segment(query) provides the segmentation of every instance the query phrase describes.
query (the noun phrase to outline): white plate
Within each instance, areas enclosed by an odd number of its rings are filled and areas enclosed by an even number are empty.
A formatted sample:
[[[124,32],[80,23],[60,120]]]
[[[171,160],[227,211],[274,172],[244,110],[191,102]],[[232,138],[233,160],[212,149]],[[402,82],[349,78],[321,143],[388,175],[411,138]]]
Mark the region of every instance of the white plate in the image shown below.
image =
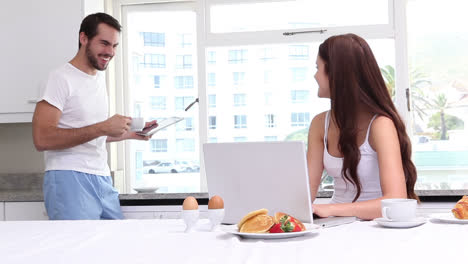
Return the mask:
[[[451,213],[445,213],[443,214],[434,214],[430,216],[431,218],[432,219],[437,220],[441,222],[449,223],[464,224],[468,224],[468,219],[458,219]]]
[[[302,236],[311,233],[318,233],[320,229],[320,226],[313,224],[303,223],[306,228],[306,230],[305,231],[297,232],[275,233],[248,233],[238,232],[238,228],[237,225],[223,226],[222,225],[222,230],[228,233],[229,233],[240,236],[244,238],[261,239],[277,239],[290,238]]]
[[[158,191],[159,187],[142,187],[138,188],[132,188],[139,193],[154,193],[157,189]]]
[[[415,219],[408,221],[391,221],[384,218],[377,218],[373,220],[380,225],[385,227],[396,228],[409,228],[418,226],[426,223],[426,218],[422,217],[416,217]]]

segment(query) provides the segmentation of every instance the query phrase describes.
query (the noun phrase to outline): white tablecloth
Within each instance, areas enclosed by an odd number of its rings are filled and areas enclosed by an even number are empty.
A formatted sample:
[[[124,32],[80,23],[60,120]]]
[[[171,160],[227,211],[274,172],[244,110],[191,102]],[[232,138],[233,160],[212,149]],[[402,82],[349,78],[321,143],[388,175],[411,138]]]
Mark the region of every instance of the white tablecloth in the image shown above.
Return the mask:
[[[310,234],[297,238],[274,240],[259,240],[245,239],[221,231],[209,232],[207,219],[201,219],[198,223],[193,233],[183,233],[185,225],[182,220],[133,220],[111,221],[34,221],[0,222],[0,264],[19,263],[108,263],[112,264],[123,263],[266,263],[409,263],[467,263],[468,255],[468,225],[446,224],[430,222],[418,227],[406,229],[396,229],[382,228],[374,222],[359,222],[320,230],[319,234]]]

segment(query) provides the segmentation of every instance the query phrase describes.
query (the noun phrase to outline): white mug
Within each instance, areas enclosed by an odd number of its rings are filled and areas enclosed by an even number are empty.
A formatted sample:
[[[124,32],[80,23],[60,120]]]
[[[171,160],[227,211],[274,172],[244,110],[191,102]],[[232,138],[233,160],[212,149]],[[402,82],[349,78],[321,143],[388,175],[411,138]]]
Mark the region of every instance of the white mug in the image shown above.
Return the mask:
[[[145,126],[145,122],[144,118],[140,117],[132,117],[131,124],[130,128],[131,128],[132,131],[142,131]]]
[[[402,198],[398,199],[385,199],[381,200],[381,207],[382,215],[386,220],[395,221],[407,221],[416,218],[417,201],[414,199],[405,199]]]

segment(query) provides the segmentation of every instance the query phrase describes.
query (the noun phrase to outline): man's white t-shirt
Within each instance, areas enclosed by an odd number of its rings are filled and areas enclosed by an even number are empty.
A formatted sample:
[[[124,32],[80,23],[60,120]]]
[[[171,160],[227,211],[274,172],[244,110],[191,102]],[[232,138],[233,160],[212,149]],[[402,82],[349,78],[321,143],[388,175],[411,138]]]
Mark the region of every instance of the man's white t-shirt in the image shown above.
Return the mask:
[[[68,63],[50,73],[47,85],[41,99],[58,108],[62,113],[57,127],[67,129],[85,127],[108,119],[108,99],[104,75],[101,71],[94,75],[89,75],[73,66],[72,64]],[[107,163],[106,136],[102,136],[82,144],[71,148],[60,150],[53,150],[45,151],[45,170],[73,170],[86,173],[104,176],[110,176],[110,171]]]

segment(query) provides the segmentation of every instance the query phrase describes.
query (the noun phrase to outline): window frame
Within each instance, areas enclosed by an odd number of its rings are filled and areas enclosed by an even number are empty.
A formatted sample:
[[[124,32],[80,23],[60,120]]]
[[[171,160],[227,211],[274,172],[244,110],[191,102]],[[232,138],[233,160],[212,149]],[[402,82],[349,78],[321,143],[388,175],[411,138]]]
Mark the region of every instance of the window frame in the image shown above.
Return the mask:
[[[199,98],[207,98],[207,68],[210,64],[206,65],[206,49],[216,47],[270,44],[286,44],[291,43],[298,44],[312,42],[321,42],[330,36],[352,32],[368,39],[375,39],[390,38],[395,40],[395,66],[396,86],[395,103],[405,121],[409,121],[409,113],[407,107],[406,89],[409,85],[406,33],[406,0],[388,0],[388,23],[384,25],[373,25],[319,28],[302,28],[303,31],[322,29],[327,30],[320,34],[299,34],[288,36],[283,36],[284,30],[269,30],[257,32],[240,32],[216,34],[209,32],[210,26],[210,5],[222,3],[261,3],[267,0],[199,0],[195,1],[185,0],[108,0],[106,4],[106,11],[110,13],[125,26],[126,20],[124,15],[126,8],[134,8],[145,7],[145,10],[160,9],[160,6],[145,6],[141,4],[180,4],[181,10],[196,10],[197,35],[192,37],[197,46],[197,58],[193,58],[193,63],[197,68],[197,85]],[[122,113],[127,115],[133,111],[124,103],[129,96],[129,92],[125,87],[129,86],[128,73],[129,65],[133,62],[122,55],[127,54],[126,46],[128,42],[127,35],[122,33],[121,45],[117,48],[117,56],[107,72],[107,82],[109,87],[110,113]],[[117,180],[116,185],[121,193],[130,193],[131,187],[131,179],[126,178],[125,175],[130,175],[129,171],[132,167],[129,143],[124,141],[109,147],[109,164],[115,175],[121,175]],[[200,100],[199,109],[199,145],[208,142],[208,104]],[[207,192],[205,171],[200,170],[201,192]],[[204,168],[202,148],[200,146],[200,167]],[[167,6],[168,10],[173,10],[180,7]],[[284,0],[270,0],[267,2],[276,1],[286,1]]]

